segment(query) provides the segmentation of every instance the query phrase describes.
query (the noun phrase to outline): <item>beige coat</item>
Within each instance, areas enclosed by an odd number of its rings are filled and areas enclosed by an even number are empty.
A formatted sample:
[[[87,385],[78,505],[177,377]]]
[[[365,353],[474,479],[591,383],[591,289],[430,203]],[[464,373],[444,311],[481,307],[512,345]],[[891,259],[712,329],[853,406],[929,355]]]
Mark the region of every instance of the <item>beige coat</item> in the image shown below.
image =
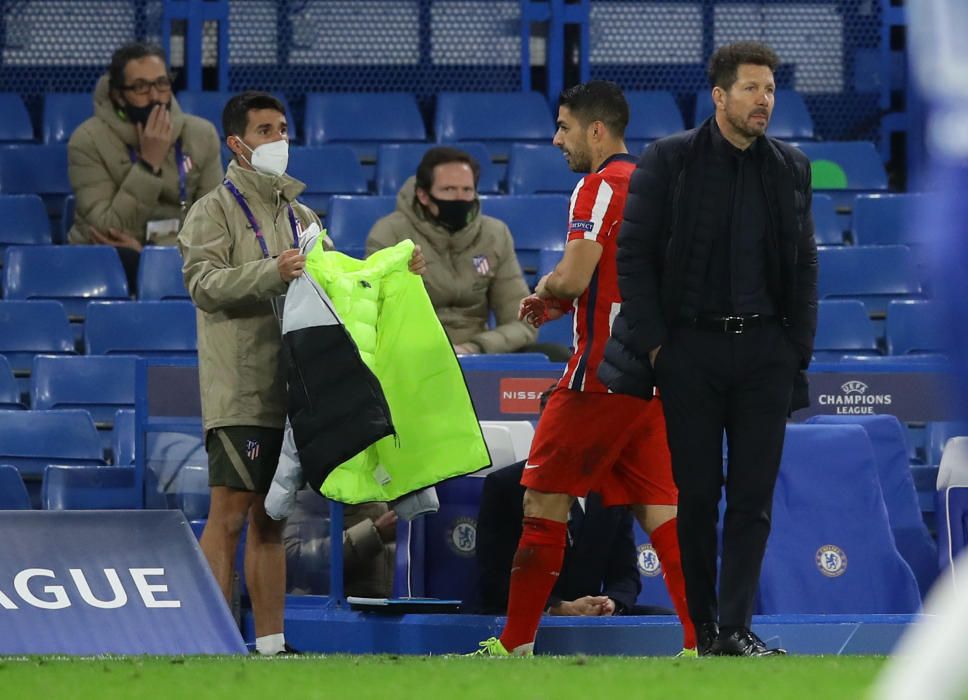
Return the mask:
[[[424,282],[439,319],[453,344],[472,343],[486,353],[512,353],[535,340],[537,330],[517,319],[520,301],[530,294],[514,251],[513,239],[507,225],[495,218],[479,215],[465,228],[453,233],[429,220],[415,198],[415,178],[411,177],[403,186],[397,197],[396,211],[376,222],[369,233],[366,243],[366,255],[409,238],[421,246],[427,266]],[[487,273],[480,272],[474,260],[486,257]],[[496,317],[495,329],[486,328],[491,310]]]
[[[69,177],[76,199],[74,224],[68,235],[69,243],[91,243],[90,226],[103,231],[109,228],[121,229],[145,243],[147,222],[154,220],[183,219],[185,214],[180,204],[178,168],[176,164],[174,142],[161,169],[161,176],[155,176],[142,166],[131,163],[129,148],[139,148],[135,126],[119,115],[109,96],[107,76],[103,76],[97,84],[94,95],[95,115],[81,124],[71,136],[68,146]],[[174,138],[181,140],[183,155],[189,168],[186,174],[187,207],[218,185],[222,176],[220,141],[214,126],[206,120],[183,113],[173,96],[170,111]],[[151,239],[157,245],[174,245],[175,235]]]
[[[242,192],[263,233],[271,257],[266,259],[240,205],[226,187],[220,186],[193,204],[177,239],[184,260],[183,277],[196,309],[202,410],[204,430],[225,426],[244,425],[284,428],[287,402],[286,379],[281,358],[282,343],[280,325],[274,314],[271,300],[287,291],[274,257],[293,245],[293,235],[288,216],[288,206],[291,202],[303,228],[318,220],[310,209],[294,201],[306,185],[288,176],[271,177],[241,168],[233,159],[225,175]]]

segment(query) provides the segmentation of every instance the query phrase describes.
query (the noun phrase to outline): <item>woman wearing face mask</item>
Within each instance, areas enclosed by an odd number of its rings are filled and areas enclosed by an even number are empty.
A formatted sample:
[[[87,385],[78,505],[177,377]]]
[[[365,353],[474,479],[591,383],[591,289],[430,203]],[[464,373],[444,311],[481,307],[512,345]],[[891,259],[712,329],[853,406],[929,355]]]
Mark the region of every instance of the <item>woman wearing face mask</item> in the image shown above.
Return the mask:
[[[214,125],[203,119],[183,113],[175,100],[163,52],[158,46],[132,42],[115,51],[107,74],[100,79],[94,92],[94,116],[77,127],[68,144],[69,175],[76,198],[74,223],[69,233],[69,242],[114,245],[128,273],[130,290],[134,293],[139,253],[145,244],[172,245],[189,207],[200,197],[218,185],[222,176],[219,138]]]
[[[416,175],[405,182],[398,195],[396,211],[376,222],[369,233],[366,244],[367,255],[409,238],[421,246],[427,265],[424,282],[438,317],[458,354],[518,352],[536,340],[536,330],[518,319],[519,303],[529,292],[516,256],[512,236],[506,224],[500,220],[481,214],[476,189],[480,166],[470,155],[456,148],[442,146],[429,149],[418,166]],[[487,327],[492,311],[497,322],[493,329]]]

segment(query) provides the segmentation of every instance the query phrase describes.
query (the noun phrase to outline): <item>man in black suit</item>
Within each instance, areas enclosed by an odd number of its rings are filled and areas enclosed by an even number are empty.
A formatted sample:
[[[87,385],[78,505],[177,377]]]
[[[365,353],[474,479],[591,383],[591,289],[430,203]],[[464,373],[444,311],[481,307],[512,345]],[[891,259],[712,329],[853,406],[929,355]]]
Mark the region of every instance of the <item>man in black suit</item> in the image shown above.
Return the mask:
[[[811,173],[809,160],[797,149],[765,135],[774,104],[776,53],[761,43],[743,42],[719,48],[709,61],[709,75],[716,114],[695,129],[656,141],[646,150],[632,176],[618,244],[617,267],[622,304],[598,375],[612,391],[650,398],[655,384],[661,392],[675,481],[679,491],[678,530],[689,611],[697,630],[699,654],[762,656],[785,652],[767,648],[750,630],[753,602],[769,531],[773,494],[789,411],[806,404],[805,372],[812,354],[817,312],[817,258],[811,213]],[[718,504],[723,483],[722,442],[724,431],[729,451],[719,597],[716,590]]]
[[[547,604],[547,612],[556,615],[607,615],[631,614],[641,588],[631,514],[624,506],[604,507],[598,494],[590,493],[587,499],[576,499],[569,514],[567,547],[561,572]],[[478,572],[479,613],[504,614],[507,609],[510,574],[512,562],[522,529],[524,487],[520,483],[524,465],[523,461],[489,474],[485,479],[478,519],[476,553]]]

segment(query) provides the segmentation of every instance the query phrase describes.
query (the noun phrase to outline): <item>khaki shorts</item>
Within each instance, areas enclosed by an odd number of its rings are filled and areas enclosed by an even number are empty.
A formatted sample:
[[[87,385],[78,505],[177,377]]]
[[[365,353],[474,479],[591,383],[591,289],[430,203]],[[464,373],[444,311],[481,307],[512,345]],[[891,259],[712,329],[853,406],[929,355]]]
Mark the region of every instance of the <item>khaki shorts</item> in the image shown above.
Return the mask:
[[[264,494],[268,491],[278,464],[284,433],[283,429],[249,426],[229,426],[211,429],[206,436],[206,447],[209,463],[209,485],[230,487],[234,489]]]

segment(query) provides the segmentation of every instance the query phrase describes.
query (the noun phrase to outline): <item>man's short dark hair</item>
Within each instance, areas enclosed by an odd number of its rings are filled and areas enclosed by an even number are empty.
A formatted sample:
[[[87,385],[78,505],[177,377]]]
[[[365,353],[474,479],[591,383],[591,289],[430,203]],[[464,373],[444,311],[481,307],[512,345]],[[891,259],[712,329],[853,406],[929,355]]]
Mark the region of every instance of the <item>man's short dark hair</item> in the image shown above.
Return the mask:
[[[120,47],[113,53],[109,68],[109,88],[120,91],[125,85],[124,69],[131,60],[139,60],[151,56],[158,57],[167,67],[166,58],[163,50],[159,45],[143,42],[131,42]]]
[[[725,45],[716,50],[710,59],[707,70],[707,76],[711,87],[719,87],[724,90],[729,90],[736,81],[738,74],[738,67],[743,64],[750,64],[768,67],[771,71],[775,71],[780,62],[776,53],[768,45],[758,42],[738,42],[729,45]]]
[[[230,98],[223,109],[222,118],[223,131],[226,136],[233,135],[240,137],[244,135],[248,122],[248,111],[253,110],[270,109],[285,115],[285,108],[280,100],[268,93],[259,91],[245,91]]]
[[[595,121],[601,121],[614,137],[623,138],[630,116],[629,106],[620,88],[616,83],[609,81],[595,80],[576,85],[562,91],[559,96],[558,107],[566,107],[584,127]]]
[[[416,187],[429,192],[433,184],[433,169],[439,165],[451,163],[465,163],[471,168],[476,186],[480,175],[480,166],[476,159],[468,153],[458,148],[447,146],[439,146],[431,148],[425,153],[416,170]]]

